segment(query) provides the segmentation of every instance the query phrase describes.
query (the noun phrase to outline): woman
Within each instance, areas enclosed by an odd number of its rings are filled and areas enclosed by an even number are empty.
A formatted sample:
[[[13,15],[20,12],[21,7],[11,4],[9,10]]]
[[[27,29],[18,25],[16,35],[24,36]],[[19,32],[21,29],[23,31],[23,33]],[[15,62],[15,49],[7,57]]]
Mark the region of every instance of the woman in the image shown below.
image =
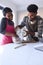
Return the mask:
[[[2,39],[1,44],[6,44],[13,43],[12,37],[14,37],[19,38],[15,31],[14,24],[12,20],[13,18],[12,10],[9,8],[7,7],[3,9],[3,14],[4,16],[1,21],[1,29]]]

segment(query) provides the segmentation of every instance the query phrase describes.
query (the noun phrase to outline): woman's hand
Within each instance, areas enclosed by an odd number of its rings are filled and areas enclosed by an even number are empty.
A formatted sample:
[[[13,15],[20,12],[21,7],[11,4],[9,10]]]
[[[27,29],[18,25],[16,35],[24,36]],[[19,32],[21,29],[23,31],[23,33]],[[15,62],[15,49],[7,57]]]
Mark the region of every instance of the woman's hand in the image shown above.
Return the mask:
[[[19,25],[15,27],[15,30],[19,29],[17,28],[21,29],[22,27],[23,26]]]
[[[16,37],[16,41],[20,41],[20,38],[18,37]]]
[[[16,30],[20,27],[18,26],[16,26],[15,29]]]

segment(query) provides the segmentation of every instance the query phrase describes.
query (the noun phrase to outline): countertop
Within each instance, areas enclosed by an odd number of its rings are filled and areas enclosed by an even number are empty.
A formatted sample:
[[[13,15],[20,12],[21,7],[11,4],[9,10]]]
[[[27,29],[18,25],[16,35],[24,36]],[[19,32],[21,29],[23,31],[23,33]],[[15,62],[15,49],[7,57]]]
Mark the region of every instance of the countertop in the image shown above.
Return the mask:
[[[38,43],[26,43],[26,45],[19,44],[13,43],[1,46],[0,47],[0,65],[43,65],[43,52],[39,51],[34,48],[34,46],[43,44],[40,42],[36,42]],[[17,48],[17,46],[18,46],[18,47]]]

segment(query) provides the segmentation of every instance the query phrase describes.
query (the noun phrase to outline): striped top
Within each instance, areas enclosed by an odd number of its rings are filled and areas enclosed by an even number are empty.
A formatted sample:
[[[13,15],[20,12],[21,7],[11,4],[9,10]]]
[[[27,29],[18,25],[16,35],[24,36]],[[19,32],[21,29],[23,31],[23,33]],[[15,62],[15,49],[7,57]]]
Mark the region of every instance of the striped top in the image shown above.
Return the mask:
[[[41,16],[36,16],[34,22],[33,20],[34,23],[32,25],[32,20],[31,22],[28,16],[25,16],[21,24],[22,27],[26,26],[26,28],[30,31],[34,32],[38,32],[38,38],[42,38],[43,28],[43,18],[39,17]]]

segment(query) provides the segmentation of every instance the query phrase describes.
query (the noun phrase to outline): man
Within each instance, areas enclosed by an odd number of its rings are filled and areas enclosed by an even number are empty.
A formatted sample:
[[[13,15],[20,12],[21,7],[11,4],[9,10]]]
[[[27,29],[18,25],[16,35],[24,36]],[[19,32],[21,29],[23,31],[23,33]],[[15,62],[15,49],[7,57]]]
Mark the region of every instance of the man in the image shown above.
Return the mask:
[[[25,25],[26,27],[28,30],[29,31],[25,31],[26,33],[25,37],[26,36],[28,35],[29,40],[33,40],[32,39],[36,41],[39,41],[40,38],[42,38],[43,24],[43,19],[39,16],[37,16],[37,14],[38,6],[34,4],[32,4],[27,7],[28,15],[29,16],[25,16],[20,26],[19,24],[16,28],[20,28],[21,30]],[[38,37],[35,36],[35,33],[38,32]]]

